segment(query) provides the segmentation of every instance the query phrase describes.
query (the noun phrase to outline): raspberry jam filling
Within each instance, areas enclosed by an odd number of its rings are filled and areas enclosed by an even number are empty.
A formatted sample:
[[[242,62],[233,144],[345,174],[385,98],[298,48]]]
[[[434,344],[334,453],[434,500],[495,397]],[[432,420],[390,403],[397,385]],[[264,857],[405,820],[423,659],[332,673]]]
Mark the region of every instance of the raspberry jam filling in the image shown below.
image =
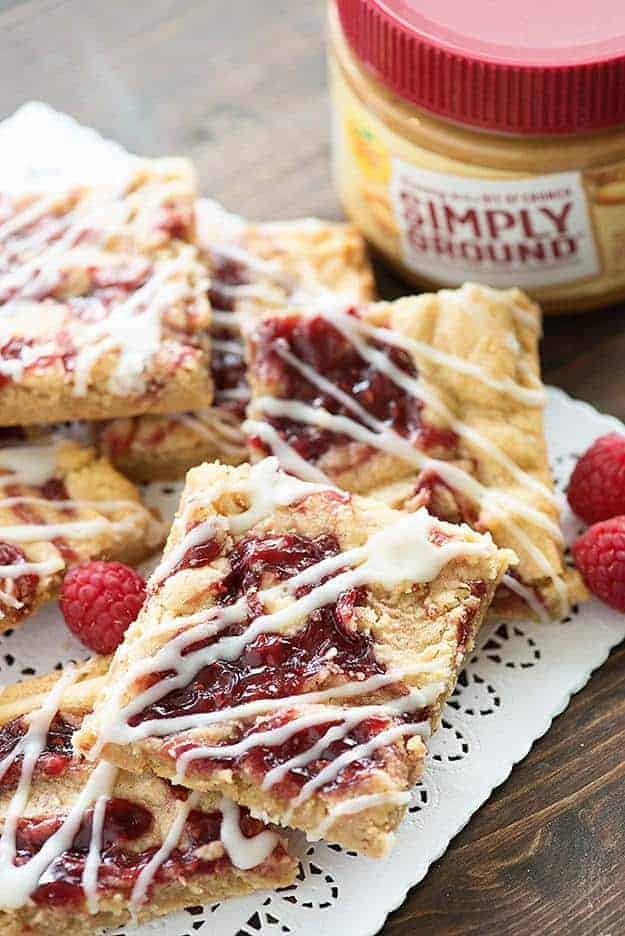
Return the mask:
[[[113,891],[129,894],[141,873],[157,851],[158,844],[137,850],[137,844],[154,829],[154,815],[143,805],[126,799],[112,798],[107,804],[103,824],[97,890],[101,895]],[[223,873],[231,863],[225,851],[212,859],[202,856],[202,849],[220,840],[221,813],[193,810],[189,814],[179,843],[157,870],[151,882],[150,891],[155,885],[185,881],[197,874]],[[93,811],[89,809],[71,846],[56,859],[46,873],[46,883],[40,884],[31,897],[37,904],[52,906],[70,905],[79,907],[85,900],[82,881],[90,843]],[[20,819],[16,839],[17,844],[16,865],[22,865],[35,855],[60,826],[62,820],[56,818]],[[261,823],[253,819],[242,808],[239,823],[242,834],[247,838],[257,835],[263,828]]]
[[[261,384],[278,389],[281,398],[298,400],[362,423],[357,414],[308,379],[280,355],[280,349],[287,350],[350,397],[376,419],[424,449],[454,449],[457,441],[455,433],[427,425],[422,418],[423,402],[396,383],[387,375],[361,356],[353,344],[334,326],[321,316],[303,319],[295,316],[267,320],[259,325],[255,339],[254,366]],[[282,417],[265,418],[302,457],[315,463],[334,445],[346,445],[353,441],[349,436]],[[411,378],[417,378],[417,368],[407,352],[395,346],[372,340],[371,346],[382,352],[395,367]]]
[[[168,578],[183,570],[201,568],[211,563],[220,554],[221,546],[217,540],[210,539],[205,542],[194,545],[187,549],[180,561],[174,566],[167,577]]]
[[[73,758],[72,737],[76,728],[61,715],[57,713],[49,727],[44,748],[36,763],[35,774],[56,778],[64,773],[70,766]],[[12,752],[21,739],[26,733],[28,726],[23,718],[18,717],[0,727],[0,764]],[[0,778],[0,790],[17,784],[21,773],[22,757],[19,754]]]

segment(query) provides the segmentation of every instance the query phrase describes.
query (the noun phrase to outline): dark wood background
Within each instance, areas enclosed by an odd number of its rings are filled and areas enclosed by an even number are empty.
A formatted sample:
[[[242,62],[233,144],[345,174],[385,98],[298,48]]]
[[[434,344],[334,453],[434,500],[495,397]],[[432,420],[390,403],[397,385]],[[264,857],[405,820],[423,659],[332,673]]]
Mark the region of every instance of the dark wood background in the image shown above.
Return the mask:
[[[0,0],[0,118],[30,98],[43,99],[143,155],[184,154],[195,160],[204,190],[235,211],[260,219],[314,214],[329,218],[341,216],[329,173],[329,112],[325,85],[323,0],[17,0]],[[507,781],[473,819],[383,929],[388,936],[415,934],[566,934],[570,936],[615,936],[625,932],[625,650],[619,649],[612,656]],[[543,351],[545,379],[615,415],[625,419],[625,307],[546,321]],[[381,292],[394,295],[398,285],[382,273]]]

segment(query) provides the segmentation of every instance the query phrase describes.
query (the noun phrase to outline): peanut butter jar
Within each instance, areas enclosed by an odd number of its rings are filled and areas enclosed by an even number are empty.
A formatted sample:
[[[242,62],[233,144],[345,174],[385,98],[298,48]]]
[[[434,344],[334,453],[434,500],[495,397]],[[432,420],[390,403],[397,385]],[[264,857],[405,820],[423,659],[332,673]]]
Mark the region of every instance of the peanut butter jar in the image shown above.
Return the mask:
[[[346,211],[374,247],[408,282],[425,289],[454,286],[469,280],[497,286],[521,286],[553,313],[589,309],[625,299],[625,3],[621,0],[595,0],[590,4],[567,0],[523,0],[521,4],[480,0],[332,0],[329,7],[329,57],[334,126],[334,169],[337,186]]]

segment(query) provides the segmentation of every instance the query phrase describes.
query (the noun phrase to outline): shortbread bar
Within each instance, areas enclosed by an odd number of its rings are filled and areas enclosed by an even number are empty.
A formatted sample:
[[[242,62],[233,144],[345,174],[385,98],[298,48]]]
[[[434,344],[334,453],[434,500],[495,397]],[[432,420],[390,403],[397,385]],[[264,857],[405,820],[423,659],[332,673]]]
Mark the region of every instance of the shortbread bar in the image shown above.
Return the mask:
[[[214,405],[191,413],[160,418],[152,416],[114,420],[104,426],[99,435],[100,450],[128,476],[140,481],[183,477],[189,467],[218,458],[228,464],[238,464],[247,459],[245,439],[240,428],[249,396],[239,320],[291,305],[305,306],[330,292],[348,302],[363,303],[373,298],[374,284],[362,237],[352,226],[310,219],[254,225],[226,212],[215,203],[202,199],[198,204],[198,244],[210,272],[213,315],[211,330],[211,372],[214,385]]]
[[[93,450],[68,441],[58,443],[49,441],[0,447],[0,628],[5,629],[20,623],[46,601],[54,597],[68,567],[84,559],[107,558],[135,563],[153,553],[163,540],[163,527],[142,504],[135,486],[118,473],[105,459],[97,458]]]
[[[443,520],[467,522],[476,529],[490,531],[497,545],[515,550],[520,562],[506,578],[493,607],[497,614],[542,618],[564,616],[580,582],[565,566],[557,503],[546,451],[542,415],[545,396],[539,373],[538,342],[541,324],[539,308],[517,290],[497,292],[474,284],[457,290],[352,308],[320,303],[314,308],[269,315],[246,326],[252,399],[246,428],[252,453],[259,457],[276,454],[284,468],[310,481],[329,481],[347,490],[380,498],[393,506],[411,510],[424,506]]]
[[[73,754],[72,739],[100,689],[107,660],[76,669],[22,683],[0,692],[0,822],[3,859],[0,869],[0,931],[8,936],[56,936],[60,932],[81,936],[124,924],[131,916],[143,920],[203,902],[210,902],[262,888],[286,885],[293,881],[297,867],[279,836],[239,807],[219,797],[189,792],[153,775],[138,776],[103,763],[91,764]]]
[[[249,808],[253,815],[305,830],[311,839],[325,837],[374,857],[386,853],[423,765],[427,739],[440,714],[500,580],[514,555],[497,549],[489,536],[435,519],[423,509],[408,515],[326,485],[305,483],[281,472],[274,457],[251,466],[203,465],[191,471],[161,564],[150,579],[147,603],[115,656],[104,691],[76,739],[79,749],[133,771],[151,770],[173,781],[197,790],[218,792]]]
[[[99,419],[144,412],[173,412],[211,403],[212,386],[208,370],[210,307],[207,299],[208,279],[195,247],[185,239],[194,237],[193,214],[194,188],[184,162],[157,162],[138,169],[123,187],[0,198],[0,426],[78,419]]]

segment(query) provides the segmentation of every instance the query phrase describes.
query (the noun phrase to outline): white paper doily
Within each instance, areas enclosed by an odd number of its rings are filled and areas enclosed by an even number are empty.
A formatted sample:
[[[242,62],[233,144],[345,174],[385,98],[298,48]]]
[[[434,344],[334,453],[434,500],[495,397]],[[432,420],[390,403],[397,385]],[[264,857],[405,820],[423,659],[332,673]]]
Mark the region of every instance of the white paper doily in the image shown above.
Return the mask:
[[[625,618],[594,600],[576,609],[559,625],[499,625],[486,627],[445,711],[442,726],[433,739],[424,779],[416,789],[392,856],[382,862],[363,858],[336,846],[294,840],[302,863],[297,884],[280,892],[262,893],[206,907],[196,907],[140,927],[127,927],[117,932],[135,936],[191,936],[196,932],[219,936],[318,936],[320,931],[343,936],[371,936],[379,930],[388,914],[401,904],[409,888],[423,879],[431,863],[441,856],[452,838],[524,756],[600,664],[605,660],[613,646],[625,638]],[[70,659],[84,659],[87,653],[69,634],[53,604],[26,622],[23,628],[0,636],[0,683],[4,684],[58,667]],[[546,414],[548,449],[559,489],[563,490],[577,456],[598,436],[613,429],[624,431],[621,423],[551,388]],[[60,157],[70,138],[69,126],[78,141],[82,133],[94,148],[94,134],[45,109],[48,141],[55,122],[63,127],[64,144],[56,150]],[[180,485],[151,485],[145,492],[150,501],[159,503],[163,512],[174,510]],[[563,501],[563,523],[568,540],[581,529]],[[30,115],[25,139],[32,139],[37,107]]]

